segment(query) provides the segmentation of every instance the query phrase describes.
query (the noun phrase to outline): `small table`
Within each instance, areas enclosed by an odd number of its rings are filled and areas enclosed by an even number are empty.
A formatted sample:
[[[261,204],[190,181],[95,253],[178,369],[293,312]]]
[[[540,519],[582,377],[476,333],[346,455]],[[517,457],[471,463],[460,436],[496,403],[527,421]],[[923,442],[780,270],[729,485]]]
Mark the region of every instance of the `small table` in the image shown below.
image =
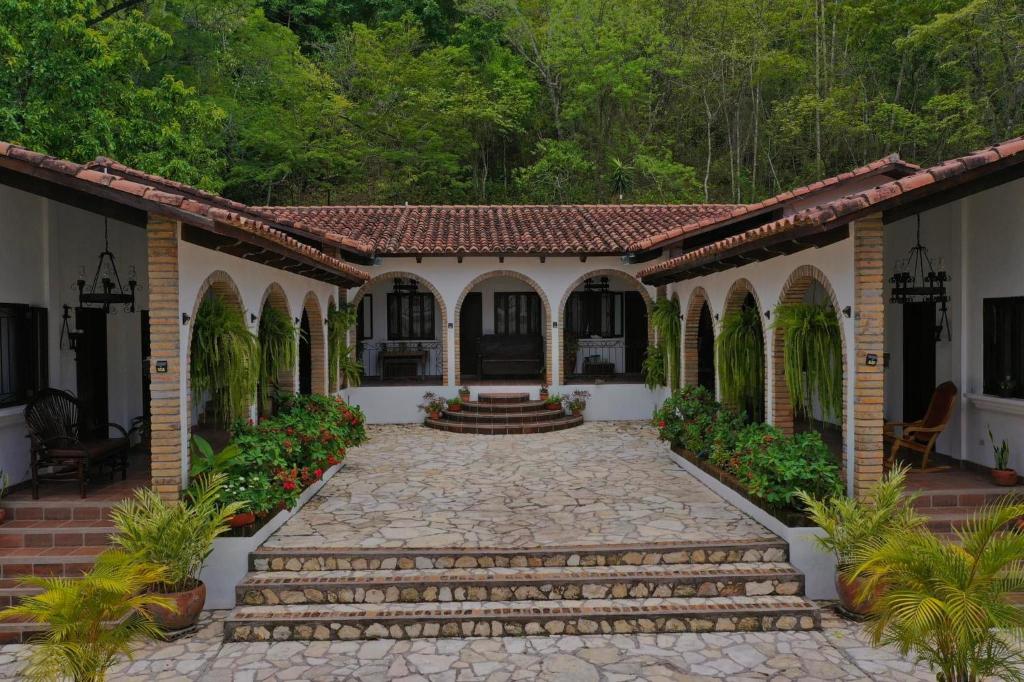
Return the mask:
[[[428,358],[428,350],[389,350],[378,353],[378,359],[381,378],[393,378],[397,376],[407,376],[411,375],[421,378]],[[404,369],[411,369],[411,374],[399,373],[394,371]]]

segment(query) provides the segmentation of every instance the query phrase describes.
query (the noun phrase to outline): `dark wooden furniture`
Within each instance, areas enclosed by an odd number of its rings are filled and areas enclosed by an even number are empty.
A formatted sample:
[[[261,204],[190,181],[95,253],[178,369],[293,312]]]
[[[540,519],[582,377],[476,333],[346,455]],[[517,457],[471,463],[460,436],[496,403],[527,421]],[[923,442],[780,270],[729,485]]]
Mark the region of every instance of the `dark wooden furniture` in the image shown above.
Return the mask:
[[[589,356],[583,359],[582,374],[590,376],[602,376],[615,374],[615,363],[605,360],[599,355],[597,356]]]
[[[951,382],[945,382],[934,389],[925,414],[922,419],[910,422],[899,422],[885,424],[885,435],[893,440],[888,462],[890,465],[901,449],[911,450],[922,454],[921,470],[928,471],[928,459],[934,450],[937,439],[947,426],[951,418],[957,395],[957,387]],[[932,471],[937,470],[948,467],[931,468]],[[900,434],[896,433],[899,428]]]
[[[79,401],[68,392],[56,389],[44,389],[25,408],[25,417],[31,443],[32,499],[38,499],[40,482],[78,480],[82,499],[86,497],[86,488],[90,470],[95,467],[109,466],[112,479],[114,471],[120,471],[123,481],[126,477],[130,440],[125,428],[113,423],[96,424],[85,421],[84,412]],[[110,431],[118,432],[120,436],[110,437]]]
[[[542,373],[544,369],[544,338],[539,335],[484,335],[480,341],[479,375],[483,377],[508,376],[534,376]]]
[[[411,377],[422,378],[428,359],[428,350],[387,350],[379,353],[378,358],[380,365],[380,376],[385,379]]]

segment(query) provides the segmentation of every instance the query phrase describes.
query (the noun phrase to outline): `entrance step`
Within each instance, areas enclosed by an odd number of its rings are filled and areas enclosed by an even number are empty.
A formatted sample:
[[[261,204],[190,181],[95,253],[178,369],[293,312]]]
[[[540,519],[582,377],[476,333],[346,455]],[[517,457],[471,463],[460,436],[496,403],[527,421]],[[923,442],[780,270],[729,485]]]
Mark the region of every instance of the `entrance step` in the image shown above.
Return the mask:
[[[7,510],[7,521],[0,526],[0,531],[15,521],[39,521],[43,520],[54,521],[85,521],[108,520],[116,502],[108,500],[80,499],[76,497],[72,503],[66,500],[45,500],[45,490],[41,500],[22,499],[16,500],[4,499],[0,504],[0,508]]]
[[[548,410],[543,401],[531,399],[526,391],[505,393],[479,393],[476,401],[466,401],[459,412],[444,411],[439,419],[425,419],[426,427],[457,433],[496,435],[542,433],[572,428],[583,423],[583,417],[568,415],[561,410]]]
[[[272,572],[250,574],[236,589],[237,603],[246,605],[464,602],[469,601],[616,599],[657,597],[670,598],[737,596],[795,595],[803,592],[803,575],[787,563],[739,563],[741,564],[571,567],[534,569],[519,568]]]
[[[309,606],[303,605],[257,606],[236,608],[225,621],[225,641],[310,640],[494,636],[614,633],[619,634],[669,632],[720,632],[786,630],[813,630],[820,627],[820,613],[815,605],[799,596],[765,596],[761,597],[673,598],[483,602],[472,601],[430,605],[416,603]]]
[[[504,435],[542,433],[569,429],[583,424],[583,416],[571,416],[561,415],[556,419],[550,419],[542,421],[510,421],[487,423],[474,423],[466,421],[457,421],[444,418],[436,420],[428,419],[424,422],[427,427],[455,433],[490,435]]]
[[[385,570],[475,568],[533,568],[611,566],[651,566],[673,564],[706,564],[772,562],[788,561],[788,546],[783,540],[752,540],[728,543],[655,543],[620,545],[578,546],[531,548],[507,548],[373,549],[287,548],[262,547],[250,554],[250,571]]]
[[[498,393],[478,393],[478,402],[485,403],[521,403],[529,400],[529,393],[523,392],[502,392]]]
[[[533,423],[555,421],[565,416],[564,412],[560,410],[556,411],[543,408],[528,411],[514,412],[481,412],[461,410],[457,412],[447,411],[443,412],[444,419],[454,422],[460,422],[468,424],[491,424],[498,423],[502,424]]]
[[[504,414],[531,413],[546,409],[544,401],[524,400],[526,401],[507,403],[495,403],[475,401],[468,401],[463,403],[462,413],[481,413],[501,415]]]
[[[39,548],[95,546],[107,546],[115,530],[111,523],[105,520],[85,521],[80,520],[54,521],[22,521],[14,520],[0,525],[0,549],[32,547]]]

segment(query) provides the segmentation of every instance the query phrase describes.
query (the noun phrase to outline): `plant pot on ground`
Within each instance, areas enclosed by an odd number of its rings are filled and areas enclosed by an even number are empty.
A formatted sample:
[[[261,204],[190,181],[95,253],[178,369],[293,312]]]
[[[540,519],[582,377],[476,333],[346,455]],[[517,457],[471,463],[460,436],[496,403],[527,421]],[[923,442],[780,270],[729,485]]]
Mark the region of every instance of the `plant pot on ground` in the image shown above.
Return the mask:
[[[169,505],[151,488],[138,489],[133,497],[115,506],[111,516],[117,531],[112,540],[114,544],[140,560],[163,567],[166,576],[151,590],[170,602],[171,607],[156,605],[147,608],[156,624],[168,631],[182,630],[195,624],[205,602],[205,587],[199,578],[203,565],[213,548],[214,539],[229,529],[228,520],[243,509],[240,503],[219,504],[219,499],[226,477],[222,472],[198,477],[179,501]]]
[[[562,404],[562,397],[556,394],[548,397],[544,402],[546,409],[553,411],[560,411],[563,409]]]
[[[566,410],[573,416],[580,416],[587,405],[587,401],[590,397],[589,391],[581,390],[576,391],[562,399]]]
[[[456,397],[448,400],[447,403],[447,407],[448,411],[453,412],[459,412],[462,410],[463,402],[460,397]]]
[[[464,402],[470,401],[470,390],[468,386],[463,386],[459,388],[459,398]]]
[[[996,485],[1005,486],[1013,486],[1017,485],[1018,477],[1017,472],[1013,469],[1009,467],[1009,459],[1010,453],[1007,441],[1003,439],[1000,445],[996,445],[990,428],[989,426],[988,433],[994,452],[995,468],[991,470],[991,478]]]
[[[254,513],[249,511],[234,514],[228,519],[228,523],[231,528],[238,528],[247,526],[255,523],[256,517]]]
[[[548,386],[541,386],[539,393],[539,400],[546,401],[549,397],[549,390]]]
[[[427,391],[423,396],[423,402],[419,405],[419,409],[423,410],[427,414],[429,419],[434,420],[440,419],[442,411],[446,408],[447,402],[444,398],[432,392]]]

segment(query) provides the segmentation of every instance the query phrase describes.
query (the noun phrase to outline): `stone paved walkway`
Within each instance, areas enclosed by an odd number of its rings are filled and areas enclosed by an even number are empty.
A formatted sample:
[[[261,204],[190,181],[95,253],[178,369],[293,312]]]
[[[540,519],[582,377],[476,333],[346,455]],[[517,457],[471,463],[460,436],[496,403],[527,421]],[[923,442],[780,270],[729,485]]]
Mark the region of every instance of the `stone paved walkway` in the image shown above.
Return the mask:
[[[771,680],[776,682],[869,681],[901,682],[935,680],[927,670],[900,658],[894,651],[870,649],[860,627],[826,611],[823,632],[631,635],[393,640],[334,642],[222,643],[222,621],[227,611],[203,613],[203,628],[191,637],[171,643],[151,643],[140,650],[134,661],[121,663],[111,670],[108,679],[126,682],[157,680],[191,680],[207,682],[251,682],[255,680],[328,680],[430,682],[537,680],[556,682],[631,682],[639,680],[693,682],[704,680]],[[0,645],[0,680],[16,680],[31,649],[28,645]]]
[[[669,461],[654,429],[641,422],[589,422],[575,429],[547,434],[506,436],[477,436],[445,433],[416,426],[370,427],[370,442],[352,452],[345,472],[333,478],[317,496],[266,543],[266,547],[425,548],[458,547],[467,548],[532,547],[693,541],[771,539],[775,536]]]

